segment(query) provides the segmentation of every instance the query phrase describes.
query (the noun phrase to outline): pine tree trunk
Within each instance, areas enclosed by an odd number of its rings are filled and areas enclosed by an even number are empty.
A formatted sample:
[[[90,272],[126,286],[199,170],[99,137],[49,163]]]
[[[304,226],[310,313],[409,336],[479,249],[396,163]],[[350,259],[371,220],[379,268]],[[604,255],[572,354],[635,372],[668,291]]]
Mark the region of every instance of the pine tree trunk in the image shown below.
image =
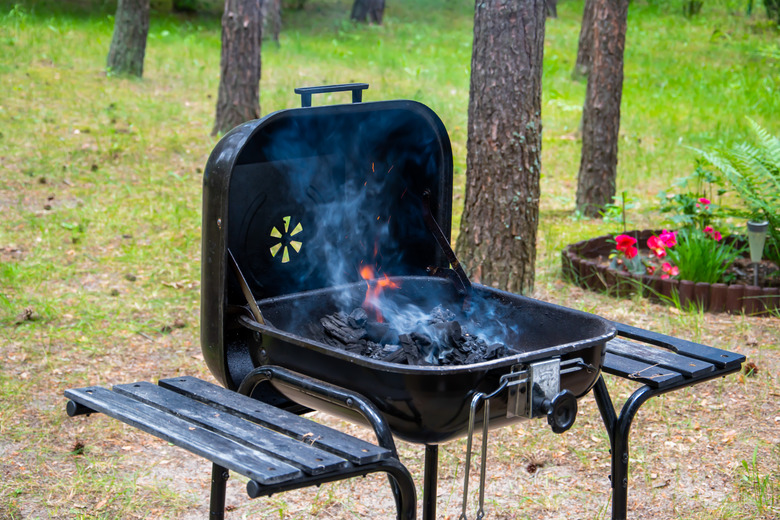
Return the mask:
[[[358,22],[368,22],[381,25],[385,6],[385,0],[355,0],[351,12],[351,19]]]
[[[578,211],[589,217],[596,217],[605,205],[612,202],[616,189],[616,179],[620,117],[620,107],[622,95],[624,49],[627,23],[628,0],[594,0],[593,50],[582,120],[582,150],[576,201]]]
[[[550,18],[557,18],[557,0],[546,0],[545,4],[546,16]]]
[[[107,68],[111,74],[127,74],[142,77],[146,43],[148,34],[150,10],[149,0],[118,0],[113,35],[107,59]]]
[[[533,291],[541,161],[541,91],[543,48],[545,25],[545,0],[476,0],[468,124],[466,196],[457,245],[458,253],[474,281],[518,293]]]
[[[198,5],[197,0],[172,0],[172,10],[176,12],[187,13],[195,13],[198,9]]]
[[[259,83],[261,74],[262,0],[226,0],[222,21],[221,74],[213,134],[225,132],[246,121],[258,118],[260,113],[259,96]]]
[[[772,21],[780,25],[780,0],[764,0],[765,10],[766,8],[767,17]]]
[[[596,0],[585,0],[582,23],[579,35],[577,58],[572,75],[573,79],[580,79],[588,76],[590,68],[593,43],[594,6]]]
[[[264,0],[263,6],[264,14],[263,12],[264,31],[270,28],[272,40],[278,45],[282,22],[281,17],[282,5],[281,0]]]

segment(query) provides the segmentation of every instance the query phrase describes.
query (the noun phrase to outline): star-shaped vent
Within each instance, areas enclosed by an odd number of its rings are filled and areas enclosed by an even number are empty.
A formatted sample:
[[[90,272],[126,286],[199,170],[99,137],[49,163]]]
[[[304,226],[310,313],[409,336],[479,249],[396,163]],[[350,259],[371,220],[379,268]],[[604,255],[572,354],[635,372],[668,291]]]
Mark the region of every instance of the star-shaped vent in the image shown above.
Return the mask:
[[[270,236],[279,239],[277,243],[270,247],[270,251],[273,258],[281,257],[281,263],[288,263],[291,258],[291,251],[297,254],[300,252],[302,245],[301,241],[291,239],[303,231],[302,223],[298,222],[290,232],[290,225],[292,220],[292,216],[286,216],[282,218],[284,223],[282,231],[276,226],[270,231]]]

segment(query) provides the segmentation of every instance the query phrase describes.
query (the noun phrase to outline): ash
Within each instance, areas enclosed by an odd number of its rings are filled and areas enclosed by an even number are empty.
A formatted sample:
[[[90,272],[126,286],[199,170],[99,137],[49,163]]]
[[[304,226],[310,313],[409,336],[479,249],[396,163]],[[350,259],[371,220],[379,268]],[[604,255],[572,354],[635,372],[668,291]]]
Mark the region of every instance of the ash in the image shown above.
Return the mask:
[[[424,322],[420,322],[413,330],[398,332],[390,324],[370,319],[364,309],[358,307],[348,314],[342,311],[320,318],[321,329],[316,324],[312,326],[312,332],[317,339],[328,345],[378,360],[394,363],[413,365],[463,365],[496,359],[512,354],[506,346],[500,343],[489,343],[465,330],[452,312],[439,305],[431,311]]]

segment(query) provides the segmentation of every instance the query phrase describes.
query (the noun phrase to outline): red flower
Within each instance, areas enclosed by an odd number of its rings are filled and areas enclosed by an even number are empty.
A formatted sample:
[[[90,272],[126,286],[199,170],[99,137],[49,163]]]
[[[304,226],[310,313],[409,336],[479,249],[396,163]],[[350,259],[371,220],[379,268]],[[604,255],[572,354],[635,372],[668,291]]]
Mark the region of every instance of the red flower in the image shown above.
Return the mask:
[[[712,226],[706,226],[703,231],[706,235],[710,237],[716,241],[720,241],[722,238],[722,236],[720,232],[715,230]]]
[[[704,205],[707,206],[711,204],[711,201],[708,199],[703,197],[698,199],[699,202]]]
[[[676,232],[670,232],[666,230],[662,230],[664,231],[658,237],[661,242],[667,247],[672,247],[677,244],[676,237]]]
[[[657,258],[662,258],[666,256],[666,244],[657,236],[653,235],[647,239],[647,245],[650,250],[654,252]]]
[[[635,238],[627,235],[619,235],[615,237],[616,241],[616,249],[620,252],[624,254],[628,259],[634,258],[638,253],[638,249],[634,246],[637,242]]]
[[[667,279],[673,276],[677,276],[679,273],[679,268],[667,262],[662,265],[662,270],[664,274],[660,275],[662,279]]]

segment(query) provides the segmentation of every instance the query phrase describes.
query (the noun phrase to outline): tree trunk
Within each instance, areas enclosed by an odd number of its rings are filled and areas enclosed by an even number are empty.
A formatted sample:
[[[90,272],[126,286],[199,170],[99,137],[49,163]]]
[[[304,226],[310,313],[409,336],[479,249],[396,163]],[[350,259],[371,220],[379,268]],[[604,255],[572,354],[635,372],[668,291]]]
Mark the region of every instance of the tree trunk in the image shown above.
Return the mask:
[[[282,5],[281,0],[264,0],[263,5],[263,16],[264,30],[270,28],[272,39],[278,46],[281,29],[281,15]]]
[[[142,77],[146,43],[148,34],[149,26],[150,9],[149,0],[118,0],[113,35],[107,60],[107,68],[111,74],[127,74]]]
[[[474,281],[518,293],[533,291],[541,161],[541,89],[543,48],[545,25],[545,0],[476,0],[468,124],[466,196],[457,247],[459,255]]]
[[[550,18],[557,18],[557,0],[546,0],[545,4],[546,16]]]
[[[595,0],[585,0],[582,23],[579,36],[577,57],[574,69],[571,76],[575,79],[580,79],[588,76],[590,70],[593,41],[594,10]]]
[[[582,150],[576,199],[577,209],[586,216],[595,217],[606,204],[611,203],[615,193],[621,99],[622,95],[624,49],[627,21],[628,0],[594,0],[593,50],[582,120]]]
[[[351,19],[358,22],[367,22],[378,24],[382,23],[383,14],[385,6],[385,0],[355,0],[351,12]]]
[[[260,113],[259,96],[259,84],[261,73],[262,0],[226,0],[222,21],[221,73],[216,112],[216,119],[213,134],[225,132],[246,121],[258,118]]]
[[[776,24],[780,25],[780,0],[764,0],[764,4],[766,9],[767,16],[770,20],[775,22]]]
[[[197,0],[172,0],[172,10],[176,12],[189,13],[195,13],[198,9],[198,5]]]

